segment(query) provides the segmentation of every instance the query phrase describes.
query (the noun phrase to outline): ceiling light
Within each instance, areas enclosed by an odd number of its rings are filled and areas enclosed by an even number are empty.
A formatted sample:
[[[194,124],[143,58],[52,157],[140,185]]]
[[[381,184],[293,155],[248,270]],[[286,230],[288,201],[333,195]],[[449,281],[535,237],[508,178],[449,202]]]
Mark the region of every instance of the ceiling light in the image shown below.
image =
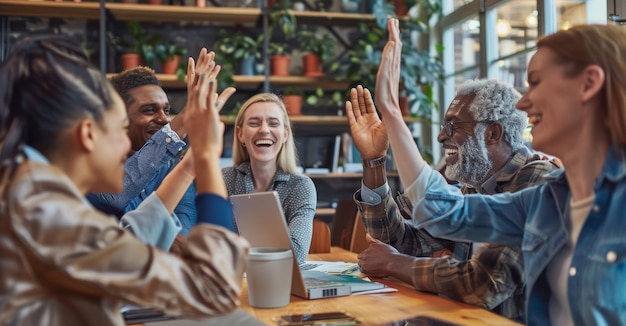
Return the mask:
[[[572,26],[572,25],[569,21],[565,21],[561,24],[560,28],[563,30],[567,30],[571,28]]]
[[[505,20],[501,19],[497,20],[496,28],[496,32],[499,37],[505,37],[509,35],[511,31],[511,26],[509,22]]]
[[[525,21],[526,26],[530,28],[536,28],[538,24],[538,14],[537,10],[534,10],[526,16]]]

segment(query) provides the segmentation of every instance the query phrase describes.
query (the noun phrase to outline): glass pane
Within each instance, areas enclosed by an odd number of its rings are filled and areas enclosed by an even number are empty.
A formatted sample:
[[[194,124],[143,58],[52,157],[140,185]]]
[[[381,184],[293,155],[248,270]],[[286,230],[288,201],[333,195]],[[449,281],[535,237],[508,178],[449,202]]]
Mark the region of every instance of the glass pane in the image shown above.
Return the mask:
[[[451,0],[446,0],[442,2],[443,8],[443,14],[446,15],[465,5],[470,3],[474,1],[475,0],[457,0],[449,1]]]
[[[497,8],[497,14],[496,33],[498,37],[498,57],[507,56],[528,49],[533,48],[538,35],[538,14],[536,5],[536,1],[518,0],[508,2]]]
[[[480,23],[477,16],[453,27],[454,62],[454,71],[456,72],[465,68],[474,66],[479,64],[480,47],[479,34]]]
[[[586,24],[586,5],[583,0],[582,1],[568,0],[561,0],[557,2],[557,25],[559,29],[567,29],[574,25]]]
[[[495,68],[492,68],[491,71],[495,72],[495,75],[489,77],[510,83],[519,91],[523,93],[527,88],[527,65],[535,51],[522,53],[503,60],[499,60],[494,63]]]

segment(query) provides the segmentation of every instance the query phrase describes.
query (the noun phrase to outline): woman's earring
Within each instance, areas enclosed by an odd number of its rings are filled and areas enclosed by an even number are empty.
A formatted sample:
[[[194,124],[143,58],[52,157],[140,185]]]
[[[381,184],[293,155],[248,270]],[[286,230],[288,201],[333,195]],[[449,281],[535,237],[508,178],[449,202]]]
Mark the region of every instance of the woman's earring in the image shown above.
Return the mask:
[[[243,144],[242,142],[242,146],[245,147],[246,147],[245,141]]]

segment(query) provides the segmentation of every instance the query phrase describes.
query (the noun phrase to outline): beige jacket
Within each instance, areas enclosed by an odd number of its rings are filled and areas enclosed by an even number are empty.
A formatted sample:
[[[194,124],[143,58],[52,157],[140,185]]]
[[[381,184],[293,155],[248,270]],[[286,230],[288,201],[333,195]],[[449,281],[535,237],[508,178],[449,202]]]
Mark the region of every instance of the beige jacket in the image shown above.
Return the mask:
[[[183,259],[142,243],[130,233],[118,227],[116,219],[100,213],[87,204],[73,183],[60,171],[52,166],[26,160],[18,169],[5,188],[0,205],[0,325],[124,325],[119,309],[122,302],[161,309],[171,315],[208,316],[229,312],[238,306],[242,279],[249,244],[237,235],[223,228],[202,224],[193,228],[188,237]]]

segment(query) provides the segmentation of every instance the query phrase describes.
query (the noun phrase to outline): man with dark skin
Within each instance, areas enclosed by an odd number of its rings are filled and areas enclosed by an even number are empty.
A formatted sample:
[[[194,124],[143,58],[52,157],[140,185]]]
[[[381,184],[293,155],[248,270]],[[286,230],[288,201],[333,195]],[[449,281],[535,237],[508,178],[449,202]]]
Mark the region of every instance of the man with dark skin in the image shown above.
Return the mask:
[[[112,78],[111,82],[126,104],[129,121],[128,135],[131,141],[131,153],[125,164],[124,189],[121,194],[89,194],[88,198],[96,208],[106,212],[117,214],[135,209],[142,201],[154,191],[169,172],[179,161],[187,145],[185,141],[186,133],[183,123],[185,108],[170,122],[171,107],[167,96],[153,70],[145,66],[127,70]],[[179,203],[174,212],[180,221],[177,232],[185,236],[196,222],[195,191],[193,183]],[[213,52],[202,49],[197,64],[189,57],[187,88],[192,87],[192,83],[202,74],[214,80],[221,69],[215,64]],[[229,97],[236,91],[230,86],[219,95],[216,105],[221,108]],[[179,242],[183,237],[177,237]]]

